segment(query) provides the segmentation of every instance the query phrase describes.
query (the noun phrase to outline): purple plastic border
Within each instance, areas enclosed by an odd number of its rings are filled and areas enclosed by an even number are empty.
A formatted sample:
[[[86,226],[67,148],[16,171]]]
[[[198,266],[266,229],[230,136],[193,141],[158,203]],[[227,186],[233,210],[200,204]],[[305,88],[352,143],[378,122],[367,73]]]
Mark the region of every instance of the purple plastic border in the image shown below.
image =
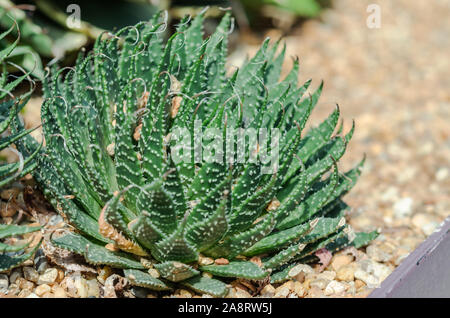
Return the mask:
[[[416,298],[420,297],[431,298],[445,298],[450,297],[450,216],[439,226],[441,227],[431,235],[415,250],[381,283],[380,287],[374,290],[368,297],[371,298],[396,298],[403,297]]]

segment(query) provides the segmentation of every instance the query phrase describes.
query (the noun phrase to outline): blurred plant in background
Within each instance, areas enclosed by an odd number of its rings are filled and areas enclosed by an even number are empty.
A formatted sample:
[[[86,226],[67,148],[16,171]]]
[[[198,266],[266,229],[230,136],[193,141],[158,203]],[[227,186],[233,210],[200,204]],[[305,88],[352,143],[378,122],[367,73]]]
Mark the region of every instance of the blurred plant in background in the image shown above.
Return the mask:
[[[0,0],[0,30],[8,30],[12,25],[12,21],[8,18],[7,13],[16,20],[21,32],[20,42],[10,56],[11,61],[22,67],[38,79],[42,79],[45,74],[43,64],[58,62],[62,64],[73,64],[79,49],[93,44],[95,38],[104,30],[113,31],[125,26],[148,20],[159,10],[169,10],[168,21],[170,26],[187,14],[195,15],[206,6],[210,6],[207,16],[211,18],[220,18],[227,9],[232,9],[239,29],[245,33],[250,33],[254,30],[261,30],[261,26],[266,27],[272,25],[285,31],[291,27],[300,18],[309,18],[318,16],[322,7],[329,5],[326,0],[203,0],[111,0],[107,2],[95,0]],[[0,41],[0,49],[4,49],[18,37],[15,29],[10,35]],[[206,26],[206,34],[217,26]],[[79,19],[78,24],[69,23],[74,19]]]

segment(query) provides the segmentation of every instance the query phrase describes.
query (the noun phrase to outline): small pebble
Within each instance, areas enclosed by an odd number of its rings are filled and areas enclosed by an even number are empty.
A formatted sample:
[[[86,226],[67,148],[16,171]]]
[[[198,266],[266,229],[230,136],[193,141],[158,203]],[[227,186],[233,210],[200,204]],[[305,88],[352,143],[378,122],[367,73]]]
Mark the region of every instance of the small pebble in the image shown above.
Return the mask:
[[[229,264],[229,261],[227,259],[223,258],[218,258],[220,259],[217,259],[213,262],[217,265],[225,265]]]
[[[29,291],[33,290],[34,286],[34,283],[25,279],[25,278],[20,277],[16,279],[16,283],[19,287],[20,289],[25,290],[29,290]]]
[[[308,291],[308,293],[306,297],[311,298],[323,298],[324,296],[323,290],[320,288],[316,286],[312,286]]]
[[[251,295],[246,291],[240,288],[235,288],[235,294],[234,292],[235,298],[251,298]]]
[[[367,285],[364,283],[365,282],[359,279],[356,279],[354,282],[354,286],[356,290],[357,290],[365,286]]]
[[[179,295],[183,298],[192,298],[192,294],[188,291],[184,289],[182,289],[179,291]]]
[[[39,278],[39,274],[34,268],[26,266],[27,267],[23,267],[23,271],[24,277],[25,279],[36,283],[37,282]]]
[[[31,291],[29,290],[21,290],[17,296],[20,298],[25,298],[31,294]]]
[[[362,281],[370,287],[373,288],[378,286],[380,282],[380,280],[376,277],[365,271],[361,269],[357,269],[355,272],[355,278],[356,278]]]
[[[159,278],[160,277],[160,273],[154,268],[150,268],[149,270],[148,268],[148,272],[152,277],[156,278]]]
[[[206,265],[210,265],[214,263],[214,259],[213,259],[209,257],[200,256],[199,259],[199,265],[206,266]]]
[[[55,268],[48,268],[39,276],[38,281],[38,285],[45,284],[53,284],[56,280],[58,276],[58,270]]]
[[[274,298],[286,298],[289,294],[291,290],[290,289],[290,288],[284,285],[280,286],[281,287],[276,288]]]
[[[334,280],[332,280],[326,287],[324,291],[324,294],[330,296],[328,295],[336,294],[340,294],[344,292],[346,288],[345,285]]]
[[[46,284],[42,284],[42,285],[37,286],[35,290],[34,291],[35,294],[41,297],[42,296],[46,293],[50,292],[51,291],[51,287],[50,286]]]
[[[288,275],[295,280],[300,282],[304,282],[305,278],[306,275],[314,273],[314,269],[310,266],[305,264],[299,264],[295,266],[289,271]]]
[[[339,254],[334,256],[331,262],[331,268],[337,271],[343,266],[350,264],[353,260],[353,256],[349,255]]]
[[[294,284],[294,290],[295,294],[299,297],[304,297],[304,296],[306,293],[306,291],[302,283],[295,281]]]
[[[345,281],[349,282],[354,280],[354,276],[355,268],[350,264],[342,267],[338,270],[336,274],[336,278],[341,281]]]
[[[41,248],[39,248],[36,253],[34,259],[35,268],[38,272],[39,274],[43,274],[48,267],[49,267],[46,256]]]
[[[88,293],[88,297],[93,297],[98,298],[100,295],[100,290],[99,285],[96,279],[90,279],[85,281],[88,288],[87,295]]]
[[[9,280],[7,275],[5,274],[0,274],[0,293],[6,293],[9,286]]]
[[[376,245],[372,244],[373,245],[369,245],[366,249],[366,252],[369,257],[375,261],[380,262],[386,262],[390,260],[392,256],[393,255],[384,251]]]
[[[13,269],[9,277],[9,280],[11,284],[15,283],[16,281],[19,277],[23,277],[22,269],[20,268],[16,268],[14,269]]]
[[[76,292],[77,296],[81,298],[85,298],[89,296],[88,289],[89,291],[89,288],[86,281],[83,277],[79,276],[75,276],[74,279],[74,287],[76,288]]]
[[[336,272],[332,271],[323,271],[322,273],[318,274],[316,278],[318,279],[322,279],[322,278],[327,280],[331,280],[335,279],[336,275]]]
[[[397,201],[394,205],[393,210],[394,208],[394,216],[397,218],[402,218],[410,216],[412,213],[413,199],[408,197],[407,197]]]
[[[330,280],[324,278],[320,278],[312,281],[310,283],[311,288],[314,287],[320,288],[321,290],[325,289],[328,284],[329,284]]]
[[[66,293],[62,287],[54,285],[56,286],[53,289],[54,297],[57,298],[67,298],[67,297]]]
[[[270,284],[269,284],[265,286],[264,287],[261,291],[261,293],[260,293],[262,297],[271,298],[275,295],[275,288]]]

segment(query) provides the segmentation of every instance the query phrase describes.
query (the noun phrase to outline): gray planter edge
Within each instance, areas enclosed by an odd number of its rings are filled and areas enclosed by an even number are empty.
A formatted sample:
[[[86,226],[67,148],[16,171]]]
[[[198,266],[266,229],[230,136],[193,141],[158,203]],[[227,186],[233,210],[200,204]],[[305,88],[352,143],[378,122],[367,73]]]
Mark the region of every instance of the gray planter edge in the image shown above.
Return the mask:
[[[433,234],[432,234],[411,253],[368,297],[371,298],[398,298],[402,297],[415,298],[423,297],[428,298],[434,297],[437,298],[450,297],[450,217],[447,218]]]

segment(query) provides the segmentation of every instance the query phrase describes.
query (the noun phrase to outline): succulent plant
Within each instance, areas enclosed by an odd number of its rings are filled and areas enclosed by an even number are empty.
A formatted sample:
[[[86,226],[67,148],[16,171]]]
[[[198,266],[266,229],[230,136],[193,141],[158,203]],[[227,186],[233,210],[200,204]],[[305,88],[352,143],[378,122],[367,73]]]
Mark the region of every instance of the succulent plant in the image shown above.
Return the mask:
[[[30,242],[24,244],[18,245],[7,244],[0,241],[0,272],[6,271],[17,266],[18,266],[27,260],[32,257],[36,250],[39,248],[40,244],[38,244],[29,251],[25,253],[25,249],[29,246]],[[39,226],[13,225],[15,224],[0,224],[0,239],[4,239],[10,237],[21,235],[37,231],[42,228]]]
[[[160,33],[165,26],[156,15],[153,20],[98,37],[91,55],[79,56],[76,67],[55,72],[44,86],[45,96],[41,112],[46,145],[38,159],[39,167],[33,174],[49,200],[77,231],[52,236],[52,244],[84,256],[87,262],[121,268],[132,284],[156,290],[170,290],[177,283],[199,292],[223,297],[227,292],[226,280],[233,279],[263,280],[270,278],[275,282],[288,279],[289,269],[299,262],[313,261],[315,251],[325,248],[331,252],[350,245],[360,246],[374,238],[378,233],[354,233],[345,222],[344,213],[348,207],[340,198],[355,184],[363,162],[344,174],[338,172],[336,161],[343,156],[354,129],[342,136],[338,106],[322,124],[302,136],[303,128],[322,91],[322,84],[310,97],[302,97],[310,85],[310,81],[297,88],[299,62],[295,60],[291,71],[283,80],[279,81],[285,50],[279,43],[272,45],[266,40],[256,55],[228,77],[226,73],[227,39],[233,19],[226,13],[214,34],[203,40],[203,17],[201,13],[194,19],[185,18],[179,25],[176,33],[164,42]],[[244,161],[224,144],[227,133],[240,128],[245,130],[266,128],[270,136],[255,143],[244,143]],[[203,137],[200,147],[204,150],[202,160],[196,160],[195,129],[200,133],[215,132],[213,138]],[[21,142],[21,152],[35,152],[39,145],[30,137]],[[262,160],[264,150],[279,149],[277,164]],[[178,137],[188,139],[180,149],[174,141],[179,130]],[[205,160],[208,151],[221,160]],[[184,156],[182,161],[176,161],[175,148]]]
[[[15,131],[9,136],[3,137],[20,110],[26,105],[32,93],[32,89],[18,97],[13,96],[13,90],[23,81],[28,78],[30,73],[25,73],[18,77],[13,77],[12,81],[6,69],[6,60],[19,42],[20,34],[15,42],[0,51],[0,63],[2,67],[2,75],[0,79],[0,132],[3,136],[0,140],[0,150],[10,147],[14,143],[30,133],[33,129],[26,130],[24,129]],[[34,153],[23,160],[23,156],[19,154],[20,160],[19,162],[0,165],[0,188],[15,180],[25,175],[31,171],[36,167],[36,162],[31,161],[41,148],[39,146]],[[0,41],[15,29],[19,29],[14,23],[11,28],[0,35]]]
[[[31,90],[17,98],[12,93],[15,88],[24,80],[29,76],[29,72],[10,80],[6,71],[6,60],[19,42],[19,36],[15,42],[0,51],[0,63],[3,68],[2,75],[0,79],[0,132],[2,136],[0,139],[0,151],[9,147],[32,131],[32,129],[17,131],[7,136],[7,131],[13,121],[16,117],[18,113],[27,102],[31,94]],[[32,162],[34,158],[40,150],[38,146],[36,151],[24,160],[20,153],[20,162],[0,164],[0,189],[5,186],[32,171],[36,166],[36,162]],[[19,265],[32,256],[38,245],[31,252],[23,253],[29,244],[19,245],[10,245],[0,242],[0,271],[4,271]],[[41,227],[33,227],[9,224],[0,224],[0,239],[36,231]],[[0,41],[18,27],[15,23],[10,29],[0,35]]]

